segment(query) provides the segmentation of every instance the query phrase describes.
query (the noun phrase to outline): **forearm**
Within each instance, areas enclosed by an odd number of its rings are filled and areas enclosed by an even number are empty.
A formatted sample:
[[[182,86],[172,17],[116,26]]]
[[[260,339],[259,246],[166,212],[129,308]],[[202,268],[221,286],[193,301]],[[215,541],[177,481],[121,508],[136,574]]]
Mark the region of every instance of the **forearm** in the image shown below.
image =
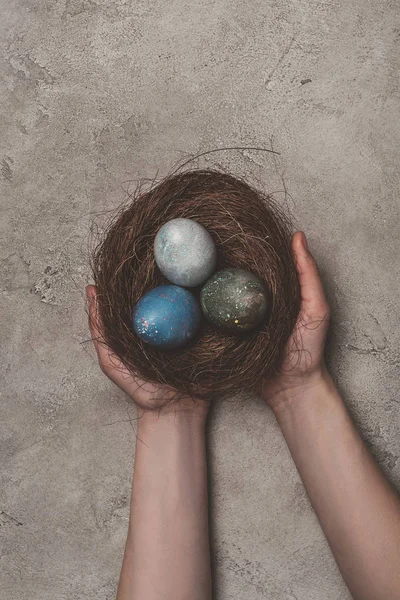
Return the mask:
[[[358,433],[339,393],[327,372],[318,386],[301,392],[279,404],[275,412],[291,453],[343,577],[355,600],[395,600],[400,598],[400,501],[398,495],[383,475]]]
[[[205,416],[189,414],[185,412],[158,416],[150,413],[139,419],[132,493],[130,523],[117,600],[187,600],[209,600],[211,596],[211,583],[208,526],[207,474],[205,447]]]

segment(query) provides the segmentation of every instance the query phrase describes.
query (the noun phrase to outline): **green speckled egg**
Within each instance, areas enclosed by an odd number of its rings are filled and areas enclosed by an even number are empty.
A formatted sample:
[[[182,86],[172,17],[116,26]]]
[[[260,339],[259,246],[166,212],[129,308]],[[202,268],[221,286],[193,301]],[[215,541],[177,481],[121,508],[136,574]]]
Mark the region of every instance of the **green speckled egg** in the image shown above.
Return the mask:
[[[209,321],[216,326],[228,332],[239,334],[256,328],[265,320],[267,312],[267,294],[265,285],[262,280],[252,273],[242,269],[234,268],[229,268],[216,272],[202,287],[200,298],[202,308]]]

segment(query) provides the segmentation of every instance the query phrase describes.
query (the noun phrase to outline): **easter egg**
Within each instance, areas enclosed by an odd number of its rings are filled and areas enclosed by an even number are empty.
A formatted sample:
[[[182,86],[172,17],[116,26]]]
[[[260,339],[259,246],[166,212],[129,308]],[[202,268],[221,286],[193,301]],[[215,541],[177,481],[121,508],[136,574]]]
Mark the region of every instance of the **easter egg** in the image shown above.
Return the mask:
[[[215,245],[209,232],[201,225],[194,220],[183,218],[177,218],[166,222],[157,233],[154,244],[154,253],[157,266],[165,277],[174,284],[186,287],[194,287],[202,284],[211,276],[216,267],[217,253]]]
[[[267,292],[264,282],[255,275],[245,270],[236,268],[228,268],[217,272],[205,283],[201,290],[200,300],[203,311],[210,322],[216,326],[228,332],[235,333],[245,332],[256,328],[265,320],[267,312]]]
[[[201,320],[201,310],[198,302],[191,292],[181,287],[173,285],[161,285],[147,292],[137,303],[134,309],[132,323],[134,332],[144,341],[161,349],[179,348],[189,342],[195,335],[199,328]]]

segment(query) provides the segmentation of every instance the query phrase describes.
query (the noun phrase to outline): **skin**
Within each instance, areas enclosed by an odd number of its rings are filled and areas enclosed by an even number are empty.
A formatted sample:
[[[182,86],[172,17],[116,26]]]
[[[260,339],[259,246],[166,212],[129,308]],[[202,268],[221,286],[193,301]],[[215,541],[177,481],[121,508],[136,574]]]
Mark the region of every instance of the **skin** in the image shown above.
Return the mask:
[[[355,600],[395,600],[400,598],[400,499],[375,462],[361,438],[329,373],[324,360],[324,349],[329,323],[330,311],[315,262],[307,247],[304,233],[298,231],[293,237],[292,246],[301,286],[302,302],[298,322],[288,343],[280,376],[265,383],[262,395],[274,413],[343,577]],[[207,402],[185,398],[169,403],[177,395],[174,390],[135,380],[102,342],[101,326],[96,305],[96,287],[87,286],[92,336],[102,371],[136,402],[139,416],[129,529],[118,591],[117,600],[171,600],[208,600],[211,596],[211,585],[207,509],[207,489],[205,443],[205,428],[208,409]]]
[[[273,410],[343,578],[355,600],[395,600],[400,598],[400,497],[384,476],[358,433],[344,402],[327,369],[324,359],[324,349],[329,322],[330,311],[315,261],[307,247],[304,234],[298,231],[293,238],[293,247],[301,286],[302,306],[297,326],[287,348],[281,376],[265,384],[263,397]]]
[[[134,471],[132,489],[129,527],[117,595],[117,600],[187,600],[207,600],[211,598],[211,577],[208,520],[207,476],[205,437],[206,422],[209,406],[208,402],[198,399],[177,397],[175,390],[133,378],[126,368],[103,342],[101,324],[97,307],[95,286],[87,286],[87,295],[89,306],[89,323],[101,370],[136,403],[138,420]]]

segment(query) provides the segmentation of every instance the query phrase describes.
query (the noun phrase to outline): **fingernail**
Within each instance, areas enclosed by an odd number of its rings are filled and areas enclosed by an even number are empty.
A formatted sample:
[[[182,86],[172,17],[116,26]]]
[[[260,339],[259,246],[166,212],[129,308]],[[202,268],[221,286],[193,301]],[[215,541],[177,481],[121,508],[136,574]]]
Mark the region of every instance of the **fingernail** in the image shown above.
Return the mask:
[[[308,244],[307,239],[304,232],[303,233],[303,242],[306,249],[307,251],[308,249]]]

